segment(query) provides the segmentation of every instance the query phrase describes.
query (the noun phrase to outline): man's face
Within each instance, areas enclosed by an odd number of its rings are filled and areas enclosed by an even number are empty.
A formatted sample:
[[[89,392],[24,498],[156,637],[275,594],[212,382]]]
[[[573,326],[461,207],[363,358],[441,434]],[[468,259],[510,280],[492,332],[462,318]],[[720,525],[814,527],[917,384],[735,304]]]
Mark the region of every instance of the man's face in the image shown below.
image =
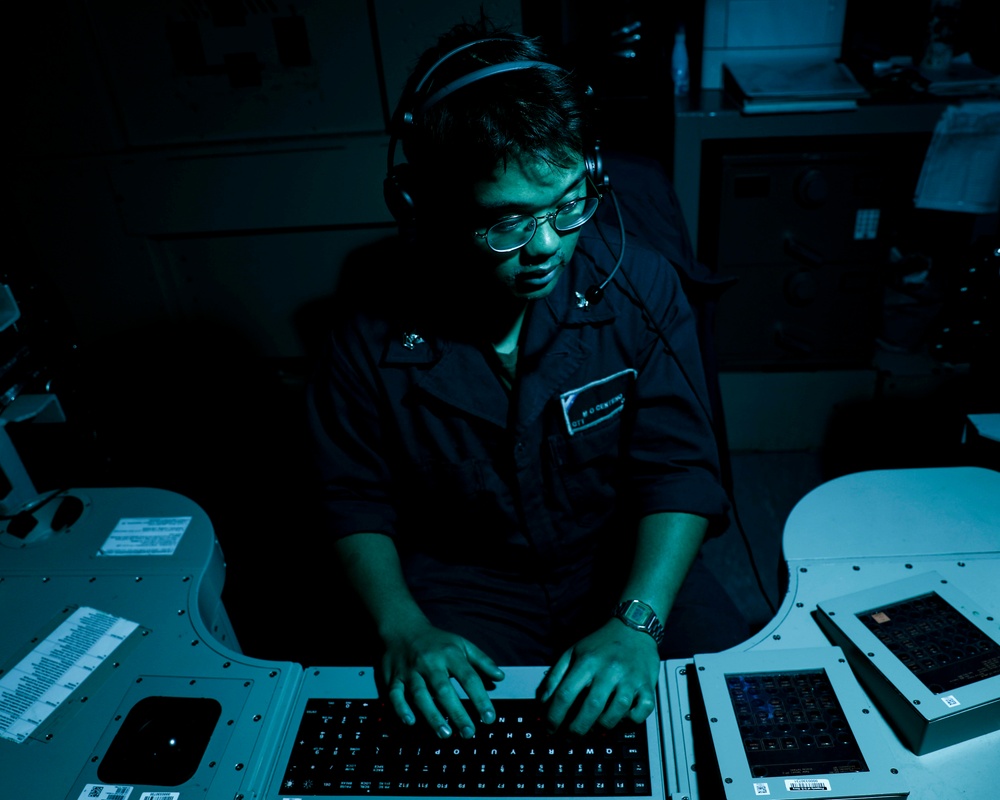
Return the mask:
[[[587,186],[582,158],[578,158],[567,168],[555,167],[543,161],[511,160],[506,166],[500,165],[489,178],[474,183],[472,189],[474,230],[483,233],[492,225],[512,215],[542,216],[573,200],[586,197]],[[519,300],[540,299],[551,293],[572,257],[579,237],[580,228],[561,233],[552,226],[551,221],[539,221],[532,239],[521,248],[507,253],[498,253],[490,249],[484,238],[471,236],[480,266],[491,272],[494,282],[510,298]]]

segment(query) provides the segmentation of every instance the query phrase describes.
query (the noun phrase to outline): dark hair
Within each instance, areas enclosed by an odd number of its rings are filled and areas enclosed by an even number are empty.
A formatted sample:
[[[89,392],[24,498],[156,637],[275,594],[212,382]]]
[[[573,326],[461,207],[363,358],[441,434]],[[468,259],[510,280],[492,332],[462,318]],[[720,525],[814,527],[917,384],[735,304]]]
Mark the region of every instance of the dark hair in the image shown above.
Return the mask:
[[[422,112],[420,103],[454,80],[486,66],[513,61],[549,61],[536,39],[492,28],[487,21],[456,25],[420,58],[406,86],[399,110],[412,112],[412,122],[396,121],[406,158],[419,175],[432,176],[436,184],[475,180],[491,174],[498,166],[523,157],[537,159],[565,169],[584,149],[586,121],[580,91],[574,86],[570,74],[564,70],[533,67],[491,75],[459,89]],[[441,58],[462,45],[481,39],[490,39],[462,50],[434,68]],[[414,91],[430,69],[435,69],[415,97]]]

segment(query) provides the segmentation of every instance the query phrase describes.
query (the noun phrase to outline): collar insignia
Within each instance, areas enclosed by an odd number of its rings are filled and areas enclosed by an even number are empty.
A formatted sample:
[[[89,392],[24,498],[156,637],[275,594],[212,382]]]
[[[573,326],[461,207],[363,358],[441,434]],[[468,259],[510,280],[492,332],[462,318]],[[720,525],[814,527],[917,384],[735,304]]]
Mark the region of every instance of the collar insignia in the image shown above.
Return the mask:
[[[422,344],[426,342],[417,332],[413,331],[404,334],[402,343],[404,348],[409,350],[413,350],[417,344]]]

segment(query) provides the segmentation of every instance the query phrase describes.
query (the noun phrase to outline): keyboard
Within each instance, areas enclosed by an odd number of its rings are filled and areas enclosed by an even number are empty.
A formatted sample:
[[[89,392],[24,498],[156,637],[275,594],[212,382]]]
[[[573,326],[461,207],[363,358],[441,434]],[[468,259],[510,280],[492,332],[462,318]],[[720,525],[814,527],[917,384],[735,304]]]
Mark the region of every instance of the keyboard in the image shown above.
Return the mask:
[[[884,725],[863,692],[840,648],[827,646],[707,654],[694,656],[692,704],[692,727],[696,741],[705,743],[696,766],[700,797],[724,797],[728,800],[764,796],[787,799],[794,797],[822,797],[826,800],[867,800],[905,797],[908,791],[900,770],[884,768],[892,762],[881,732]]]
[[[823,601],[817,607],[816,620],[833,642],[842,647],[862,683],[905,745],[918,756],[998,730],[1000,695],[1000,638],[994,615],[937,572],[932,570]]]
[[[726,680],[751,773],[755,776],[832,774],[866,771],[867,766],[827,675],[822,669],[790,672],[727,675]]]
[[[542,796],[591,797],[628,797],[652,795],[650,749],[646,726],[624,722],[611,731],[597,726],[584,737],[548,733],[541,715],[541,706],[535,699],[493,698],[497,719],[492,725],[478,725],[473,739],[438,739],[426,725],[403,726],[389,704],[379,699],[311,697],[305,705],[281,783],[282,793],[298,797],[315,796],[537,797]]]
[[[545,667],[506,667],[504,679],[488,689],[498,719],[490,725],[478,724],[473,739],[439,739],[425,722],[405,727],[379,691],[372,669],[341,667],[308,667],[293,702],[274,767],[261,800],[279,800],[329,797],[348,800],[377,797],[413,798],[481,796],[495,798],[613,797],[617,800],[663,797],[666,793],[659,713],[655,711],[639,726],[626,722],[609,731],[597,726],[584,737],[548,733],[535,692],[546,673]]]
[[[937,593],[928,593],[908,600],[870,610],[857,615],[862,624],[877,638],[934,694],[939,695],[1000,674],[1000,646]]]

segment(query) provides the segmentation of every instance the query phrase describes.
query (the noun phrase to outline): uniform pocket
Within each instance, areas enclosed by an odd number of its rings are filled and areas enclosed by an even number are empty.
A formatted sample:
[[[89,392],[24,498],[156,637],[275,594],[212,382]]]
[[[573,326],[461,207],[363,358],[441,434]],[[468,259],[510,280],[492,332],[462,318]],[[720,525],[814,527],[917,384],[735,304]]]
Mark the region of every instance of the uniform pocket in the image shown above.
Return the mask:
[[[618,491],[617,484],[620,473],[622,423],[620,415],[616,415],[589,429],[577,432],[571,436],[560,434],[550,436],[548,442],[555,478],[552,484],[562,490],[566,503],[578,521],[597,525],[613,512]]]

